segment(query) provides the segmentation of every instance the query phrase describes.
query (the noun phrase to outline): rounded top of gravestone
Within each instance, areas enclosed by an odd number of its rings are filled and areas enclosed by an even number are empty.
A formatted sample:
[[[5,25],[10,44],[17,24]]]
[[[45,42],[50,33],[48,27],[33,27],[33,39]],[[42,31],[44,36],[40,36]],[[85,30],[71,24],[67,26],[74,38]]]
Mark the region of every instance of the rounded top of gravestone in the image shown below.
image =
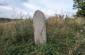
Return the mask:
[[[35,17],[40,18],[42,17],[45,18],[45,17],[42,11],[38,10],[36,10],[34,14],[34,18],[37,18]]]
[[[36,10],[35,13],[42,13],[42,11],[38,10]]]

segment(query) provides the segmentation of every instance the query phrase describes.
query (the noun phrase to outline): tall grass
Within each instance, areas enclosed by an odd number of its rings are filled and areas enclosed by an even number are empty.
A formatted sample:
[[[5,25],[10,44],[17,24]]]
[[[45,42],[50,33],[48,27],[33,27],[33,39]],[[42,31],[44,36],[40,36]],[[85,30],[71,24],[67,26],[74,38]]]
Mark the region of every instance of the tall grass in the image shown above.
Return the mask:
[[[0,55],[81,55],[79,54],[84,55],[85,53],[85,20],[84,18],[80,18],[80,17],[72,19],[70,18],[63,19],[63,17],[59,16],[55,16],[51,17],[50,16],[47,20],[46,18],[47,34],[47,44],[45,45],[37,45],[39,46],[34,45],[34,39],[33,35],[34,36],[33,32],[34,32],[33,28],[33,24],[32,19],[27,19],[15,21],[4,23],[0,23]]]

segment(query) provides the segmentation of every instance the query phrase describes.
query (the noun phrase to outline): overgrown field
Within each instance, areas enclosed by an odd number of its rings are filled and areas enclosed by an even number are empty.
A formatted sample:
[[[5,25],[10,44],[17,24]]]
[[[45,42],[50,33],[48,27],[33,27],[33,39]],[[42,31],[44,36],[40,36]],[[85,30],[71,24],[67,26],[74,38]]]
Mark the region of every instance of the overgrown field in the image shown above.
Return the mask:
[[[75,19],[69,18],[63,19],[63,18],[56,16],[52,16],[54,17],[48,17],[50,18],[46,19],[47,33],[47,44],[45,45],[34,45],[34,40],[33,35],[34,37],[33,32],[34,32],[33,28],[33,24],[32,19],[27,19],[14,21],[10,22],[0,23],[0,55],[85,55],[85,18],[73,18]]]

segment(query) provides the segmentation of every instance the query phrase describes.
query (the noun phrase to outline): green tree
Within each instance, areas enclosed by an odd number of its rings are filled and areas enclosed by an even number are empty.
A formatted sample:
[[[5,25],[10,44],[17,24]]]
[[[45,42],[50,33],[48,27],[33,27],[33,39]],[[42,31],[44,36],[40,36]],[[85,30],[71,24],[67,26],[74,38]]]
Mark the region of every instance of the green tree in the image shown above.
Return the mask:
[[[76,13],[77,16],[85,17],[85,0],[73,0],[74,2],[73,8],[75,9],[79,9],[78,10]]]

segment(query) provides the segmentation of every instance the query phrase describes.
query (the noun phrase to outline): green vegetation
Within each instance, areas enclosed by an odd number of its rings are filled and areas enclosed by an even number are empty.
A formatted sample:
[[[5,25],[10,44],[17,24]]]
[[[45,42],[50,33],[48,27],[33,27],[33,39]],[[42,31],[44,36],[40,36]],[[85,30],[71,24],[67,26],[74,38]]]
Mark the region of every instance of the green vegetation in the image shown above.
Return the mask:
[[[74,9],[78,9],[77,13],[75,14],[78,16],[85,17],[85,0],[73,0],[74,2],[74,6],[73,4]]]
[[[47,44],[45,45],[34,45],[33,25],[32,19],[28,19],[20,20],[12,21],[10,22],[0,23],[0,55],[85,55],[85,19],[83,18],[78,18],[72,19],[68,18],[64,19],[57,16],[52,16],[54,17],[50,17],[46,20],[47,32]]]

